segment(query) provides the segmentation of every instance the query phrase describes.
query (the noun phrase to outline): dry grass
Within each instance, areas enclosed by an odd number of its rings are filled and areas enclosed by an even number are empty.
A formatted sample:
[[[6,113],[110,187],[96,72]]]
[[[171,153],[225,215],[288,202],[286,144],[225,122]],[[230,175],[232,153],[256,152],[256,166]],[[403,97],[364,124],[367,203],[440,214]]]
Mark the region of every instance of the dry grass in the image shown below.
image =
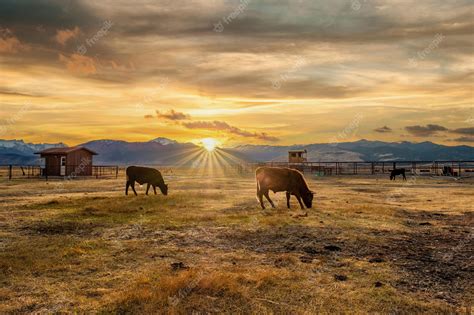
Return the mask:
[[[17,181],[0,183],[0,313],[44,313],[67,312],[122,313],[256,313],[261,314],[284,313],[444,313],[463,312],[473,298],[472,241],[474,180],[426,178],[406,182],[391,182],[384,178],[339,177],[309,178],[310,186],[317,191],[315,207],[306,216],[298,214],[295,200],[291,212],[285,208],[284,194],[275,195],[277,209],[260,210],[255,199],[255,185],[252,178],[207,178],[176,176],[170,179],[170,196],[145,196],[142,188],[138,197],[123,195],[124,182],[120,180],[82,180],[65,182]]]

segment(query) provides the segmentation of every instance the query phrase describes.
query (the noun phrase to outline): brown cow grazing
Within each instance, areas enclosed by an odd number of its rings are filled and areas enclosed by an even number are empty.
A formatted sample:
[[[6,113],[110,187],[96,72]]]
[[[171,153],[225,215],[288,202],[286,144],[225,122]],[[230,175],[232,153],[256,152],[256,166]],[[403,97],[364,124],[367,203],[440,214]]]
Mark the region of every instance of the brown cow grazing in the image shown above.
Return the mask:
[[[152,186],[156,196],[156,186],[158,186],[163,194],[167,196],[168,190],[168,185],[166,185],[160,172],[153,168],[143,167],[131,166],[126,169],[127,180],[125,193],[128,195],[128,189],[130,185],[135,195],[137,195],[135,188],[135,181],[141,185],[147,183],[146,195],[148,195],[149,188]]]
[[[290,208],[290,199],[291,195],[294,195],[300,204],[301,209],[304,209],[303,203],[307,208],[311,208],[314,194],[309,188],[302,173],[294,169],[274,167],[260,167],[256,169],[257,192],[257,197],[261,205],[262,209],[266,209],[263,202],[263,195],[268,200],[273,208],[275,208],[273,201],[269,198],[269,190],[271,190],[275,193],[277,192],[286,191],[287,203],[287,207]]]

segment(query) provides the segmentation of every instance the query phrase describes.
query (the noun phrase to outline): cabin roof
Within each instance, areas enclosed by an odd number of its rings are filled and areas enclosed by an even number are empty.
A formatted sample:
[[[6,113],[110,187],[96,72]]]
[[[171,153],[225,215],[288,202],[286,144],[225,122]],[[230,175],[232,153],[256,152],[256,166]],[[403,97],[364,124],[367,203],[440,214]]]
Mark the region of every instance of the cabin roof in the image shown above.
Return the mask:
[[[290,150],[287,152],[292,153],[307,153],[307,152],[306,148],[305,150]]]
[[[89,152],[93,155],[98,155],[98,153],[87,148],[82,146],[77,146],[73,147],[67,147],[51,148],[47,149],[37,152],[34,154],[49,155],[68,154],[72,152],[80,150],[84,150]]]

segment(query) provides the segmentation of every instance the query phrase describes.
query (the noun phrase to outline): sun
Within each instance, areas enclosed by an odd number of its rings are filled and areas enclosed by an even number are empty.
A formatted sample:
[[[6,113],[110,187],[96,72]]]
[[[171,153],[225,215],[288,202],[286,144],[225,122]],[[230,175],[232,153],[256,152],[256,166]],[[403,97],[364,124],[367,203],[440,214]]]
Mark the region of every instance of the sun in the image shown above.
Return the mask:
[[[211,152],[215,150],[219,143],[216,139],[212,138],[205,138],[200,140],[201,145],[209,152]]]

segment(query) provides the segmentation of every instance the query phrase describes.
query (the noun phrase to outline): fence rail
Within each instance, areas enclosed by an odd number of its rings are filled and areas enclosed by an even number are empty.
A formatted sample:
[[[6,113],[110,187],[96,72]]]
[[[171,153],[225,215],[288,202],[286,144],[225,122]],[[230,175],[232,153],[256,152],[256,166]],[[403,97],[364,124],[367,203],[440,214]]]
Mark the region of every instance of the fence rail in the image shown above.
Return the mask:
[[[53,176],[46,174],[44,167],[37,165],[0,165],[0,179],[9,179],[7,180],[18,179],[43,178],[45,179],[58,177],[59,178],[81,178],[85,177],[106,178],[118,178],[119,175],[125,174],[125,167],[105,165],[92,166],[91,172],[92,176],[81,176],[79,171],[76,170],[81,166],[76,167],[72,166],[67,166],[67,176]]]
[[[437,176],[439,175],[461,177],[459,176],[474,176],[474,161],[395,161],[381,162],[377,161],[371,162],[305,162],[299,163],[279,162],[251,163],[252,169],[261,166],[286,167],[296,169],[306,173],[315,173],[321,175],[367,175],[388,174],[393,169],[400,168],[404,168],[413,175],[426,175]]]
[[[299,163],[277,162],[250,163],[236,164],[221,170],[221,174],[249,174],[255,171],[257,167],[262,166],[285,167],[297,169],[305,173],[311,173],[323,176],[340,175],[369,175],[388,174],[393,168],[405,168],[408,174],[437,176],[439,175],[459,177],[474,177],[474,161],[414,161],[366,162],[328,162],[307,162]],[[68,176],[46,176],[44,168],[38,165],[0,165],[0,180],[36,178],[48,179],[49,178],[117,178],[125,176],[125,166],[109,165],[103,165],[91,166],[91,176],[81,176],[79,171],[73,172],[67,171]],[[196,170],[189,168],[153,165],[157,168],[165,175],[188,174],[194,174]]]

